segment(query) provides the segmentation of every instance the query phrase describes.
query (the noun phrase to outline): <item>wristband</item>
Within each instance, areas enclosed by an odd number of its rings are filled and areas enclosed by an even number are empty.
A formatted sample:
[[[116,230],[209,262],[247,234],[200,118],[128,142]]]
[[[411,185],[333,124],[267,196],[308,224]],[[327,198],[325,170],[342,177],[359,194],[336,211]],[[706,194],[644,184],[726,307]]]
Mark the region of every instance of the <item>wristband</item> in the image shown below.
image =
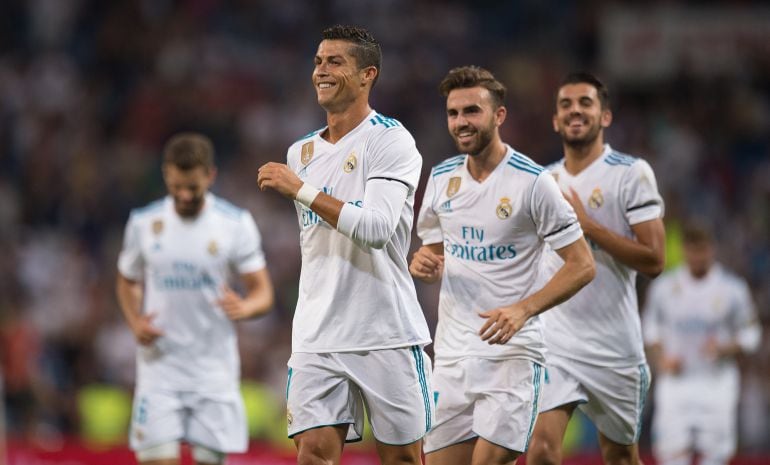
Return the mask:
[[[311,205],[320,192],[320,190],[307,183],[303,183],[296,195],[295,200],[309,209]]]

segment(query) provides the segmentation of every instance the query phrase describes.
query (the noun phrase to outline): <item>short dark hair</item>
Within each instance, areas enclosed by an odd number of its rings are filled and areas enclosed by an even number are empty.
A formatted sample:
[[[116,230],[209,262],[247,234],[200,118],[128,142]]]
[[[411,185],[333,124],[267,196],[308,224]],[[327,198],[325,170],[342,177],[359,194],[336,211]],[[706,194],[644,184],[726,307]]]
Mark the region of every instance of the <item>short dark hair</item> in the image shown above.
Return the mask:
[[[603,82],[599,80],[596,76],[587,72],[581,71],[579,72],[573,72],[568,74],[561,82],[558,89],[560,89],[567,85],[584,83],[592,86],[596,89],[602,109],[610,109],[610,98],[608,89]]]
[[[714,241],[714,235],[712,229],[707,222],[701,219],[690,219],[685,221],[682,227],[682,242],[686,245],[703,245],[712,244]]]
[[[489,91],[494,103],[497,107],[504,105],[506,90],[505,86],[495,78],[491,72],[483,68],[476,66],[464,66],[451,69],[439,85],[439,90],[442,96],[447,97],[452,90],[461,88],[484,87]]]
[[[171,165],[183,171],[187,171],[198,167],[202,167],[208,170],[214,167],[214,147],[212,141],[206,136],[200,133],[188,132],[184,132],[175,135],[167,142],[163,150],[163,161],[164,165]]]
[[[336,25],[322,30],[322,40],[339,40],[350,42],[353,46],[350,51],[351,54],[356,60],[359,70],[373,65],[377,70],[377,74],[372,83],[372,87],[376,83],[380,73],[382,62],[382,54],[380,45],[368,30],[360,27],[341,25]]]

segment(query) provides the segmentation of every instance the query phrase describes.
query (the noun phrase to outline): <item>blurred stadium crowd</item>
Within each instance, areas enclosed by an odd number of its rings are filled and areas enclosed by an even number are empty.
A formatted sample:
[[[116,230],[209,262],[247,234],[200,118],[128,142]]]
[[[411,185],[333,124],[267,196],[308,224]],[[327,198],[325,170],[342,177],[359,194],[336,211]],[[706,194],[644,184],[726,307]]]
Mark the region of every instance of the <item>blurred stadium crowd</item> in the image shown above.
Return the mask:
[[[111,386],[130,394],[134,377],[134,342],[114,298],[116,258],[129,210],[164,195],[158,153],[168,136],[180,130],[199,130],[214,139],[220,170],[214,191],[253,212],[263,236],[263,244],[277,292],[277,307],[266,319],[240,324],[244,379],[256,381],[282,403],[300,261],[295,211],[288,201],[255,188],[256,167],[269,160],[283,160],[289,143],[325,124],[309,79],[321,29],[333,23],[353,23],[368,27],[383,45],[383,73],[372,95],[376,110],[400,120],[414,135],[428,168],[453,153],[437,83],[451,67],[474,63],[491,69],[508,87],[508,117],[502,138],[544,165],[560,157],[560,142],[551,129],[554,88],[567,71],[586,68],[605,78],[612,94],[615,119],[607,137],[618,150],[645,157],[655,169],[667,206],[670,263],[678,261],[676,242],[679,221],[693,215],[710,219],[717,232],[722,262],[749,280],[766,331],[761,353],[744,361],[744,388],[740,435],[744,450],[770,451],[770,84],[770,47],[754,48],[737,69],[704,73],[685,62],[658,80],[633,80],[614,73],[607,57],[612,2],[531,1],[417,2],[406,0],[304,2],[299,0],[144,0],[118,1],[74,0],[4,0],[0,6],[0,349],[8,434],[42,442],[87,431],[87,394],[92,386]],[[426,315],[435,324],[438,288],[418,287]],[[684,2],[685,11],[708,7],[734,8],[733,2]],[[743,1],[739,8],[766,15],[759,2]]]

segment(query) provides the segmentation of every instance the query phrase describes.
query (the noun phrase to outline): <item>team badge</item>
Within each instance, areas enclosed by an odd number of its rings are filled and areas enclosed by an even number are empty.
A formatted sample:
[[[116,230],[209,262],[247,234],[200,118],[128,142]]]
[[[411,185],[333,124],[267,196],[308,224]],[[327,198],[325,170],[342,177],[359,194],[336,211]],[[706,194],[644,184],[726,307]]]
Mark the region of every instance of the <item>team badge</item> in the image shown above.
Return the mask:
[[[604,199],[601,191],[599,188],[595,188],[592,193],[588,201],[588,206],[593,209],[597,209],[601,207],[604,203]]]
[[[288,408],[287,410],[287,420],[288,426],[291,426],[293,421],[293,416],[290,410]]]
[[[309,141],[301,146],[301,160],[302,164],[307,165],[311,160],[314,154],[314,141]]]
[[[352,152],[346,160],[343,166],[343,170],[346,174],[351,172],[356,168],[357,164],[357,159],[354,152]]]
[[[559,178],[559,174],[557,173],[552,173],[552,175],[555,181],[558,183]]]
[[[218,246],[216,242],[217,241],[211,240],[208,245],[207,250],[211,256],[216,256],[218,252]]]
[[[449,181],[446,192],[447,196],[450,197],[454,196],[459,190],[461,185],[461,177],[452,177]]]
[[[510,199],[506,197],[502,197],[496,209],[496,213],[499,218],[504,220],[508,218],[512,215],[513,209],[512,205],[510,203]]]
[[[153,234],[157,236],[158,235],[160,235],[163,230],[164,226],[164,224],[162,220],[158,219],[152,222],[152,226],[151,226]]]
[[[136,438],[138,441],[142,441],[144,438],[144,434],[142,430],[138,428],[135,428],[134,434]]]

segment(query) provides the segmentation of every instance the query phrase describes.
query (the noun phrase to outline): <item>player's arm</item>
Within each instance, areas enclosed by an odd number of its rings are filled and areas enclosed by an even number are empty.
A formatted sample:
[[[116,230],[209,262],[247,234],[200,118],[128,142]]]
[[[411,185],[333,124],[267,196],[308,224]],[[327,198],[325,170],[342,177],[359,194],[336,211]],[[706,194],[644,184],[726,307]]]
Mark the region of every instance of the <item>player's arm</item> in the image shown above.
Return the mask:
[[[566,300],[572,296],[592,280],[595,274],[595,267],[593,257],[584,238],[580,237],[570,244],[555,251],[565,262],[542,288],[524,299],[509,306],[478,313],[480,316],[488,319],[479,331],[481,338],[491,344],[504,344],[524,326],[527,320]]]
[[[571,189],[566,197],[575,210],[582,229],[588,238],[620,262],[650,277],[656,277],[662,272],[665,262],[665,234],[663,222],[660,218],[642,222],[631,226],[635,239],[628,238],[620,235],[600,224],[588,215],[579,197],[575,191]]]
[[[161,330],[152,325],[152,321],[156,315],[142,313],[141,308],[144,293],[143,288],[143,282],[132,280],[118,273],[116,285],[116,293],[120,307],[125,318],[137,341],[142,345],[148,345],[152,343],[159,337],[164,334]]]
[[[743,282],[736,286],[735,293],[732,300],[729,325],[731,329],[732,338],[729,342],[719,343],[714,339],[707,341],[706,353],[715,358],[731,358],[756,352],[760,348],[762,337],[762,329],[756,313],[756,309],[747,283]]]
[[[441,280],[443,272],[444,260],[444,252],[443,243],[425,244],[415,252],[409,267],[409,270],[412,276],[424,282],[431,284]]]
[[[267,269],[264,268],[258,271],[250,273],[245,273],[240,275],[242,281],[246,289],[246,295],[242,297],[226,285],[223,290],[222,296],[218,303],[231,320],[239,320],[261,316],[269,312],[273,305],[274,299],[274,289]]]

